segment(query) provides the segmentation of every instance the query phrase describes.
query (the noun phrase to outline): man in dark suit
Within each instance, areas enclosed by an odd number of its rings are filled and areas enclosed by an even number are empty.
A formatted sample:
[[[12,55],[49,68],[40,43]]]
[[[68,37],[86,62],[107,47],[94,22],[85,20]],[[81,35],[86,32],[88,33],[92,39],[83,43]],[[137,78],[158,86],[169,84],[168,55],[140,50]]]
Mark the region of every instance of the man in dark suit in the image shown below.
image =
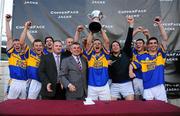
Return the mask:
[[[86,97],[87,89],[87,77],[86,73],[87,65],[85,59],[83,59],[80,55],[81,51],[80,44],[76,42],[75,42],[71,45],[70,50],[72,54],[71,56],[66,58],[62,60],[62,63],[60,73],[60,78],[63,85],[66,89],[66,99],[69,100],[82,100]]]
[[[64,56],[65,55],[61,54],[62,45],[61,41],[55,40],[53,46],[53,53],[50,53],[46,55],[42,56],[41,61],[39,67],[39,76],[41,80],[42,84],[41,93],[42,99],[49,99],[53,100],[62,99],[60,100],[65,99],[65,90],[63,88],[62,84],[61,84],[59,79],[58,78],[60,67],[60,63]]]

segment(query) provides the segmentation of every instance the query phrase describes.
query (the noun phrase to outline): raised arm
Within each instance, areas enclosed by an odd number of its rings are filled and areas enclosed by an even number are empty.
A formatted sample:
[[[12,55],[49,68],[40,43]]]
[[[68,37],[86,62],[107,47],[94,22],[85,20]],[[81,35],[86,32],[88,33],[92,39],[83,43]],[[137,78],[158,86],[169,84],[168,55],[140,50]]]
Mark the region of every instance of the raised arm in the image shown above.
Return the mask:
[[[132,54],[130,53],[132,52],[131,47],[133,36],[132,37],[133,33],[134,17],[133,19],[133,17],[129,17],[128,16],[127,21],[129,25],[128,33],[127,36],[124,47],[123,46],[123,51],[129,56],[131,57]]]
[[[29,31],[29,28],[27,31],[27,36],[31,43],[33,43],[35,39],[31,34]]]
[[[150,34],[148,29],[143,29],[143,33],[147,40],[150,38]]]
[[[7,50],[11,48],[13,45],[13,40],[10,28],[10,24],[9,24],[12,17],[12,16],[8,14],[4,17],[6,18],[5,22],[6,20],[5,24],[6,22],[5,26],[6,24],[6,31],[7,43],[6,48],[7,46]]]
[[[135,30],[134,28],[133,34],[133,38],[137,33],[142,32],[144,31],[142,30],[145,29],[141,26],[137,27]]]
[[[104,43],[104,47],[108,50],[109,50],[110,44],[109,38],[108,37],[106,33],[102,28],[101,31],[101,32]]]
[[[25,22],[23,31],[22,32],[19,39],[21,44],[21,45],[25,45],[25,40],[27,32],[28,28],[29,29],[31,22],[32,21],[29,21]]]
[[[141,26],[137,27],[135,30],[134,28],[133,34],[133,38],[137,33],[142,32],[146,38],[148,40],[150,36],[149,30],[144,28]]]
[[[162,37],[162,45],[165,50],[167,49],[168,37],[168,36],[162,23],[162,21],[160,17],[155,17],[154,23],[156,23],[160,31],[160,33]]]
[[[86,46],[87,48],[86,47],[87,51],[89,51],[92,45],[93,35],[92,31],[91,33],[90,31],[87,37],[87,44]]]
[[[82,25],[78,25],[76,29],[76,31],[74,37],[74,42],[78,42],[80,37],[80,33],[84,30],[84,26]]]

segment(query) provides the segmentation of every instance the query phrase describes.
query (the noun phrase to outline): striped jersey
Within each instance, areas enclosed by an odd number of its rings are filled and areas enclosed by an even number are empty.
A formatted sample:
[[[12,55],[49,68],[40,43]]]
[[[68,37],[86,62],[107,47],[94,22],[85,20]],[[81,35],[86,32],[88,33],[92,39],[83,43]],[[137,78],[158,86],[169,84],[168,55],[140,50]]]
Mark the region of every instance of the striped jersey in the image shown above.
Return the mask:
[[[14,79],[21,80],[27,80],[26,67],[27,63],[26,65],[26,59],[24,53],[20,52],[21,53],[17,52],[13,47],[11,48],[7,51],[9,65],[10,77]]]
[[[33,50],[29,49],[28,52],[26,52],[25,56],[27,60],[27,76],[29,79],[33,79],[39,81],[40,81],[40,79],[38,75],[38,71],[40,62],[40,56],[37,55]]]
[[[148,54],[150,53],[145,53],[137,56],[137,60],[132,62],[132,66],[133,64],[134,69],[136,69],[140,68],[142,72],[143,80],[143,84],[145,89],[151,88],[160,84],[164,84],[164,73],[165,61],[166,55],[165,51],[164,51],[160,48],[159,47],[157,54],[152,56],[152,55]]]
[[[136,61],[138,56],[143,54],[147,52],[148,51],[138,52],[134,47],[132,50],[133,56],[132,57],[132,61]],[[142,73],[141,69],[138,69],[134,70],[134,72],[136,76],[136,78],[142,79]]]
[[[43,50],[44,55],[51,53],[52,52],[49,52],[45,47]]]
[[[109,78],[108,71],[108,61],[110,56],[109,55],[109,51],[103,48],[99,56],[96,55],[94,50],[93,49],[93,48],[90,49],[88,53],[85,51],[83,51],[83,55],[84,55],[88,62],[88,85],[95,86],[104,86],[107,82]]]

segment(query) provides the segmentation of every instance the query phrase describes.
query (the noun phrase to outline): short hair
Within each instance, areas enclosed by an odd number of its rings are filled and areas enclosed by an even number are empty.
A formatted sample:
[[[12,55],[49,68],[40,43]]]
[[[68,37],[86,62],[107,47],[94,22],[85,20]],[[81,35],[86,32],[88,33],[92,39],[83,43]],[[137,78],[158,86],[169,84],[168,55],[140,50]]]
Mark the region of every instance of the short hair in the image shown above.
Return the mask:
[[[32,44],[34,47],[34,43],[39,42],[43,43],[42,40],[38,39],[35,39]]]
[[[102,41],[100,39],[96,38],[92,40],[94,44],[95,41],[100,41],[102,45]]]
[[[69,36],[65,39],[73,39],[73,37]]]
[[[18,39],[13,39],[13,42],[17,41],[21,41]]]
[[[46,45],[46,40],[50,38],[53,42],[54,42],[54,41],[53,37],[49,36],[48,36],[46,37],[45,38],[44,42]]]
[[[61,42],[59,43],[63,44],[61,40],[55,40],[52,42],[56,43],[54,42]]]
[[[144,45],[145,43],[146,42],[142,39],[140,38],[135,41],[137,42],[138,41],[142,41]]]
[[[71,46],[74,45],[79,45],[81,44],[77,42],[73,42]]]
[[[110,48],[111,51],[112,47],[113,42],[114,43],[118,43],[121,48],[121,45],[119,41],[115,40],[111,43]]]
[[[148,45],[151,40],[156,40],[158,44],[158,39],[156,37],[152,37],[147,40],[147,43]]]

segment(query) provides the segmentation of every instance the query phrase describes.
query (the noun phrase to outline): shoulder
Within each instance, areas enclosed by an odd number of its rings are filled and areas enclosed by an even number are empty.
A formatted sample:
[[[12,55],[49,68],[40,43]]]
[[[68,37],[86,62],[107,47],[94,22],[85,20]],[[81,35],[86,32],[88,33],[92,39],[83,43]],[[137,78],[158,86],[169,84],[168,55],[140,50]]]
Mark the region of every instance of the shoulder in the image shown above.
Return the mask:
[[[71,61],[73,57],[71,56],[67,57],[64,57],[62,60],[62,61],[67,62]]]
[[[146,52],[142,54],[138,54],[137,57],[138,60],[145,60],[149,57],[151,56]]]
[[[43,60],[44,59],[48,59],[54,56],[52,55],[54,54],[50,53],[48,54],[42,55]]]

